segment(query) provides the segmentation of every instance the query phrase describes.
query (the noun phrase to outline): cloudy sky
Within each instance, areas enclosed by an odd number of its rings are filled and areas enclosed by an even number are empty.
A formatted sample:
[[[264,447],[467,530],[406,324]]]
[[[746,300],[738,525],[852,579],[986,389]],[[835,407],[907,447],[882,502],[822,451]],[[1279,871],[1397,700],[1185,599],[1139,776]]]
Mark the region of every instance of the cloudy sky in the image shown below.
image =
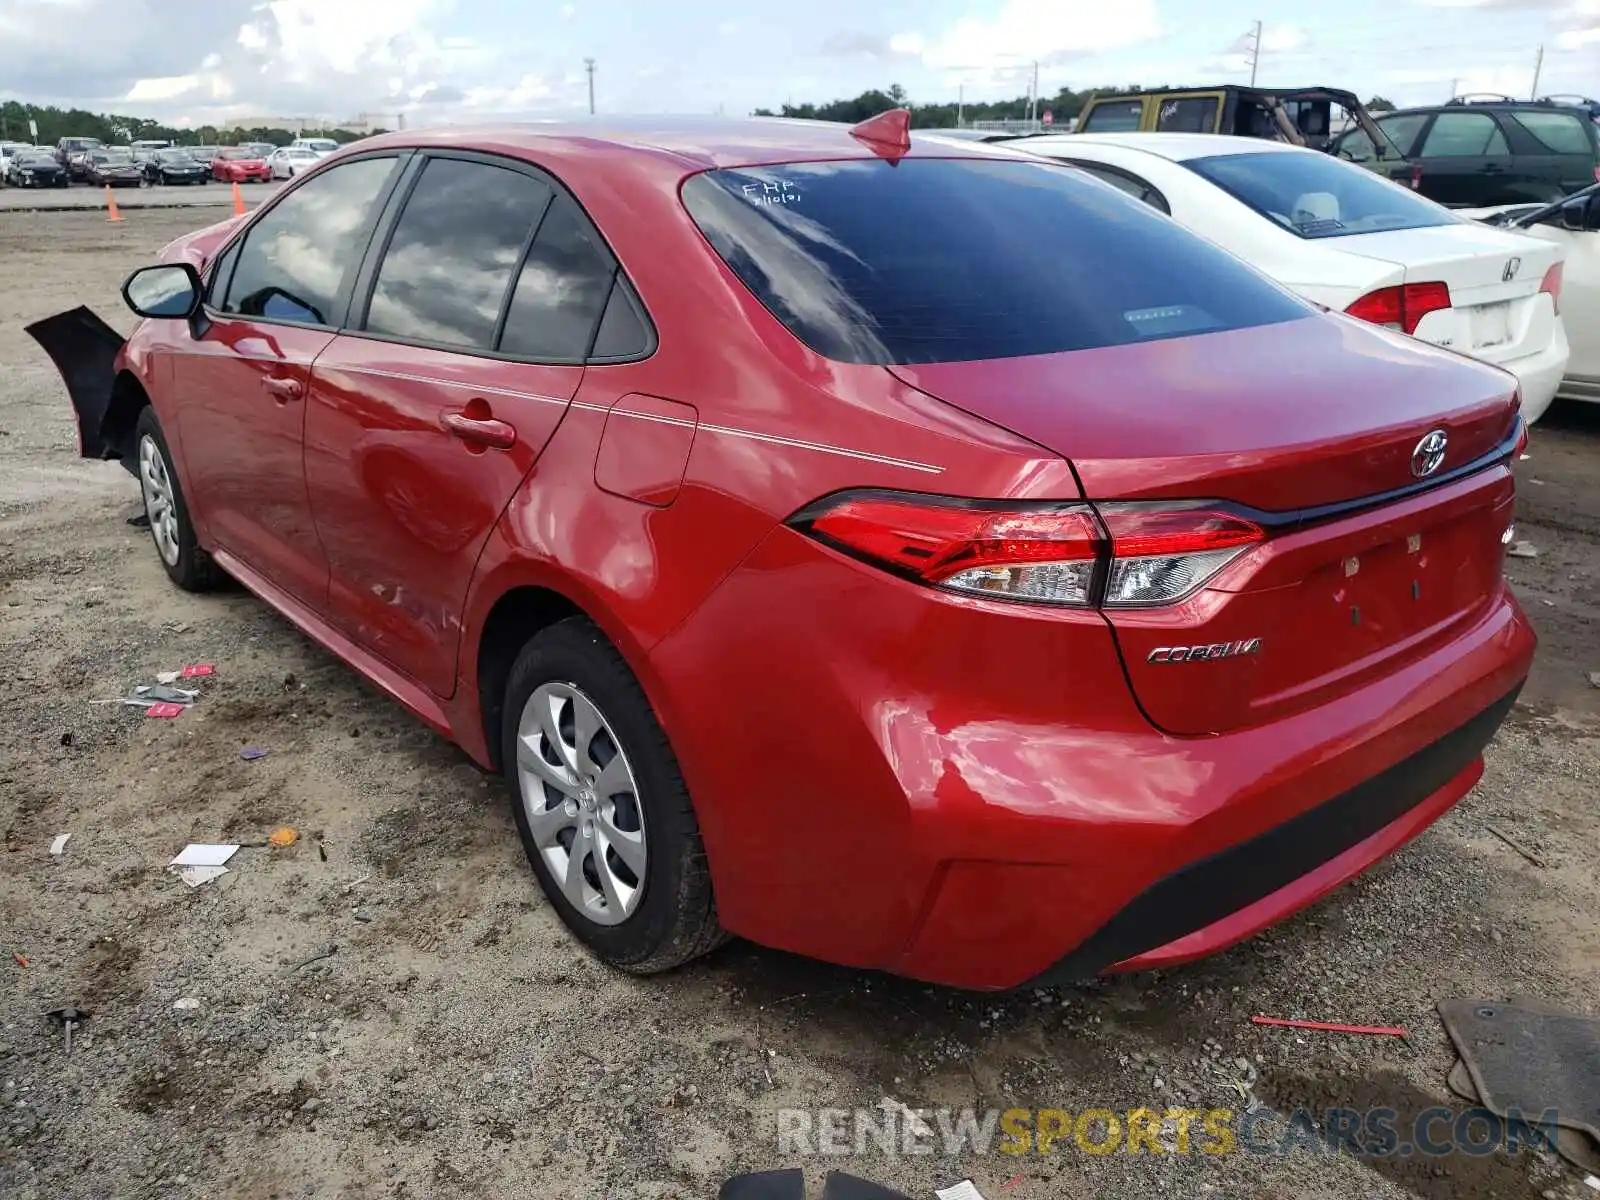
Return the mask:
[[[1533,83],[1536,49],[1546,47],[1539,91],[1600,92],[1600,0],[1350,0],[1278,23],[1258,0],[989,0],[884,0],[875,8],[855,0],[819,0],[768,6],[744,0],[186,0],[0,0],[0,94],[12,98],[201,123],[248,115],[345,117],[360,112],[409,112],[408,124],[570,113],[587,104],[583,59],[594,57],[600,111],[745,113],[754,106],[836,98],[898,81],[915,100],[1018,95],[1039,59],[1040,90],[1129,82],[1248,80],[1241,42],[1257,16],[1267,17],[1258,80],[1268,87],[1323,82],[1383,94],[1402,104],[1438,102],[1457,89],[1526,94]]]

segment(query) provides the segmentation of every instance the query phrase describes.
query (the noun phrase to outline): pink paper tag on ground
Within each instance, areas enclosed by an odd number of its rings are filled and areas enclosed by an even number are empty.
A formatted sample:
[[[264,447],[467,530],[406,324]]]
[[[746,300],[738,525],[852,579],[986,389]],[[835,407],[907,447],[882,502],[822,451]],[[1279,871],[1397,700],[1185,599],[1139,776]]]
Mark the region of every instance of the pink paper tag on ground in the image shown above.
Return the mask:
[[[184,667],[181,672],[181,678],[192,678],[210,676],[215,674],[214,664],[192,664]]]
[[[185,710],[185,706],[180,704],[163,702],[149,705],[145,710],[146,716],[150,718],[174,718],[180,716]]]

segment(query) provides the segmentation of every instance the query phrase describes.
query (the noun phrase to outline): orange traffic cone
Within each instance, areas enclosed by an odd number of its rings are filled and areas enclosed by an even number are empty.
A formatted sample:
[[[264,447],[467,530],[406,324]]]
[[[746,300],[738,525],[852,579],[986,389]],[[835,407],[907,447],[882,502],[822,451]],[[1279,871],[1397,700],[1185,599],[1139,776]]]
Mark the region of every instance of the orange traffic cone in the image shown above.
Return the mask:
[[[121,222],[125,219],[121,215],[114,197],[113,190],[109,185],[105,188],[108,214],[107,218],[108,222]]]
[[[245,214],[246,210],[245,204],[239,183],[235,181],[232,186],[232,192],[234,208],[234,213],[236,216]]]

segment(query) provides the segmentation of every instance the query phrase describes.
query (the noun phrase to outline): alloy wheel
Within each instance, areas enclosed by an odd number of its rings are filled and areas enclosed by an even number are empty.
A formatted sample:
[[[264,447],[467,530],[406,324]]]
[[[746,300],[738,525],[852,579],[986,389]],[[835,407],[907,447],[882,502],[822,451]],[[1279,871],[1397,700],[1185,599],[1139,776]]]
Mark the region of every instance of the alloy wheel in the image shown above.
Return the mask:
[[[164,456],[155,440],[147,434],[141,438],[139,448],[139,475],[146,513],[154,541],[163,560],[170,566],[176,565],[179,554],[179,528],[171,481]]]
[[[633,914],[642,896],[647,860],[646,837],[635,774],[615,731],[592,699],[571,683],[547,682],[534,689],[520,715],[516,745],[518,782],[529,831],[553,879],[571,905],[586,918],[600,925],[617,925]]]

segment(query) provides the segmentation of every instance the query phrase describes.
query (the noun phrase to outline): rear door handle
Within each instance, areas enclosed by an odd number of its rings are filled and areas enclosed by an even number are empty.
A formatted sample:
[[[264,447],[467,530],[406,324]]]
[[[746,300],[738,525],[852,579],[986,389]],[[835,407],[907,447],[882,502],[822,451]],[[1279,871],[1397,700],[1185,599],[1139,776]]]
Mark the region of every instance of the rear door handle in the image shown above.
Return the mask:
[[[1481,168],[1481,173],[1490,174],[1494,174],[1503,173],[1506,168],[1499,164],[1493,163],[1489,163]]]
[[[470,417],[461,412],[446,412],[440,418],[441,426],[451,435],[469,444],[498,449],[509,449],[516,443],[516,429],[509,423],[492,418],[478,418]]]
[[[303,386],[299,380],[293,378],[273,377],[262,377],[261,383],[263,388],[281,402],[286,402],[300,399],[303,394]]]

